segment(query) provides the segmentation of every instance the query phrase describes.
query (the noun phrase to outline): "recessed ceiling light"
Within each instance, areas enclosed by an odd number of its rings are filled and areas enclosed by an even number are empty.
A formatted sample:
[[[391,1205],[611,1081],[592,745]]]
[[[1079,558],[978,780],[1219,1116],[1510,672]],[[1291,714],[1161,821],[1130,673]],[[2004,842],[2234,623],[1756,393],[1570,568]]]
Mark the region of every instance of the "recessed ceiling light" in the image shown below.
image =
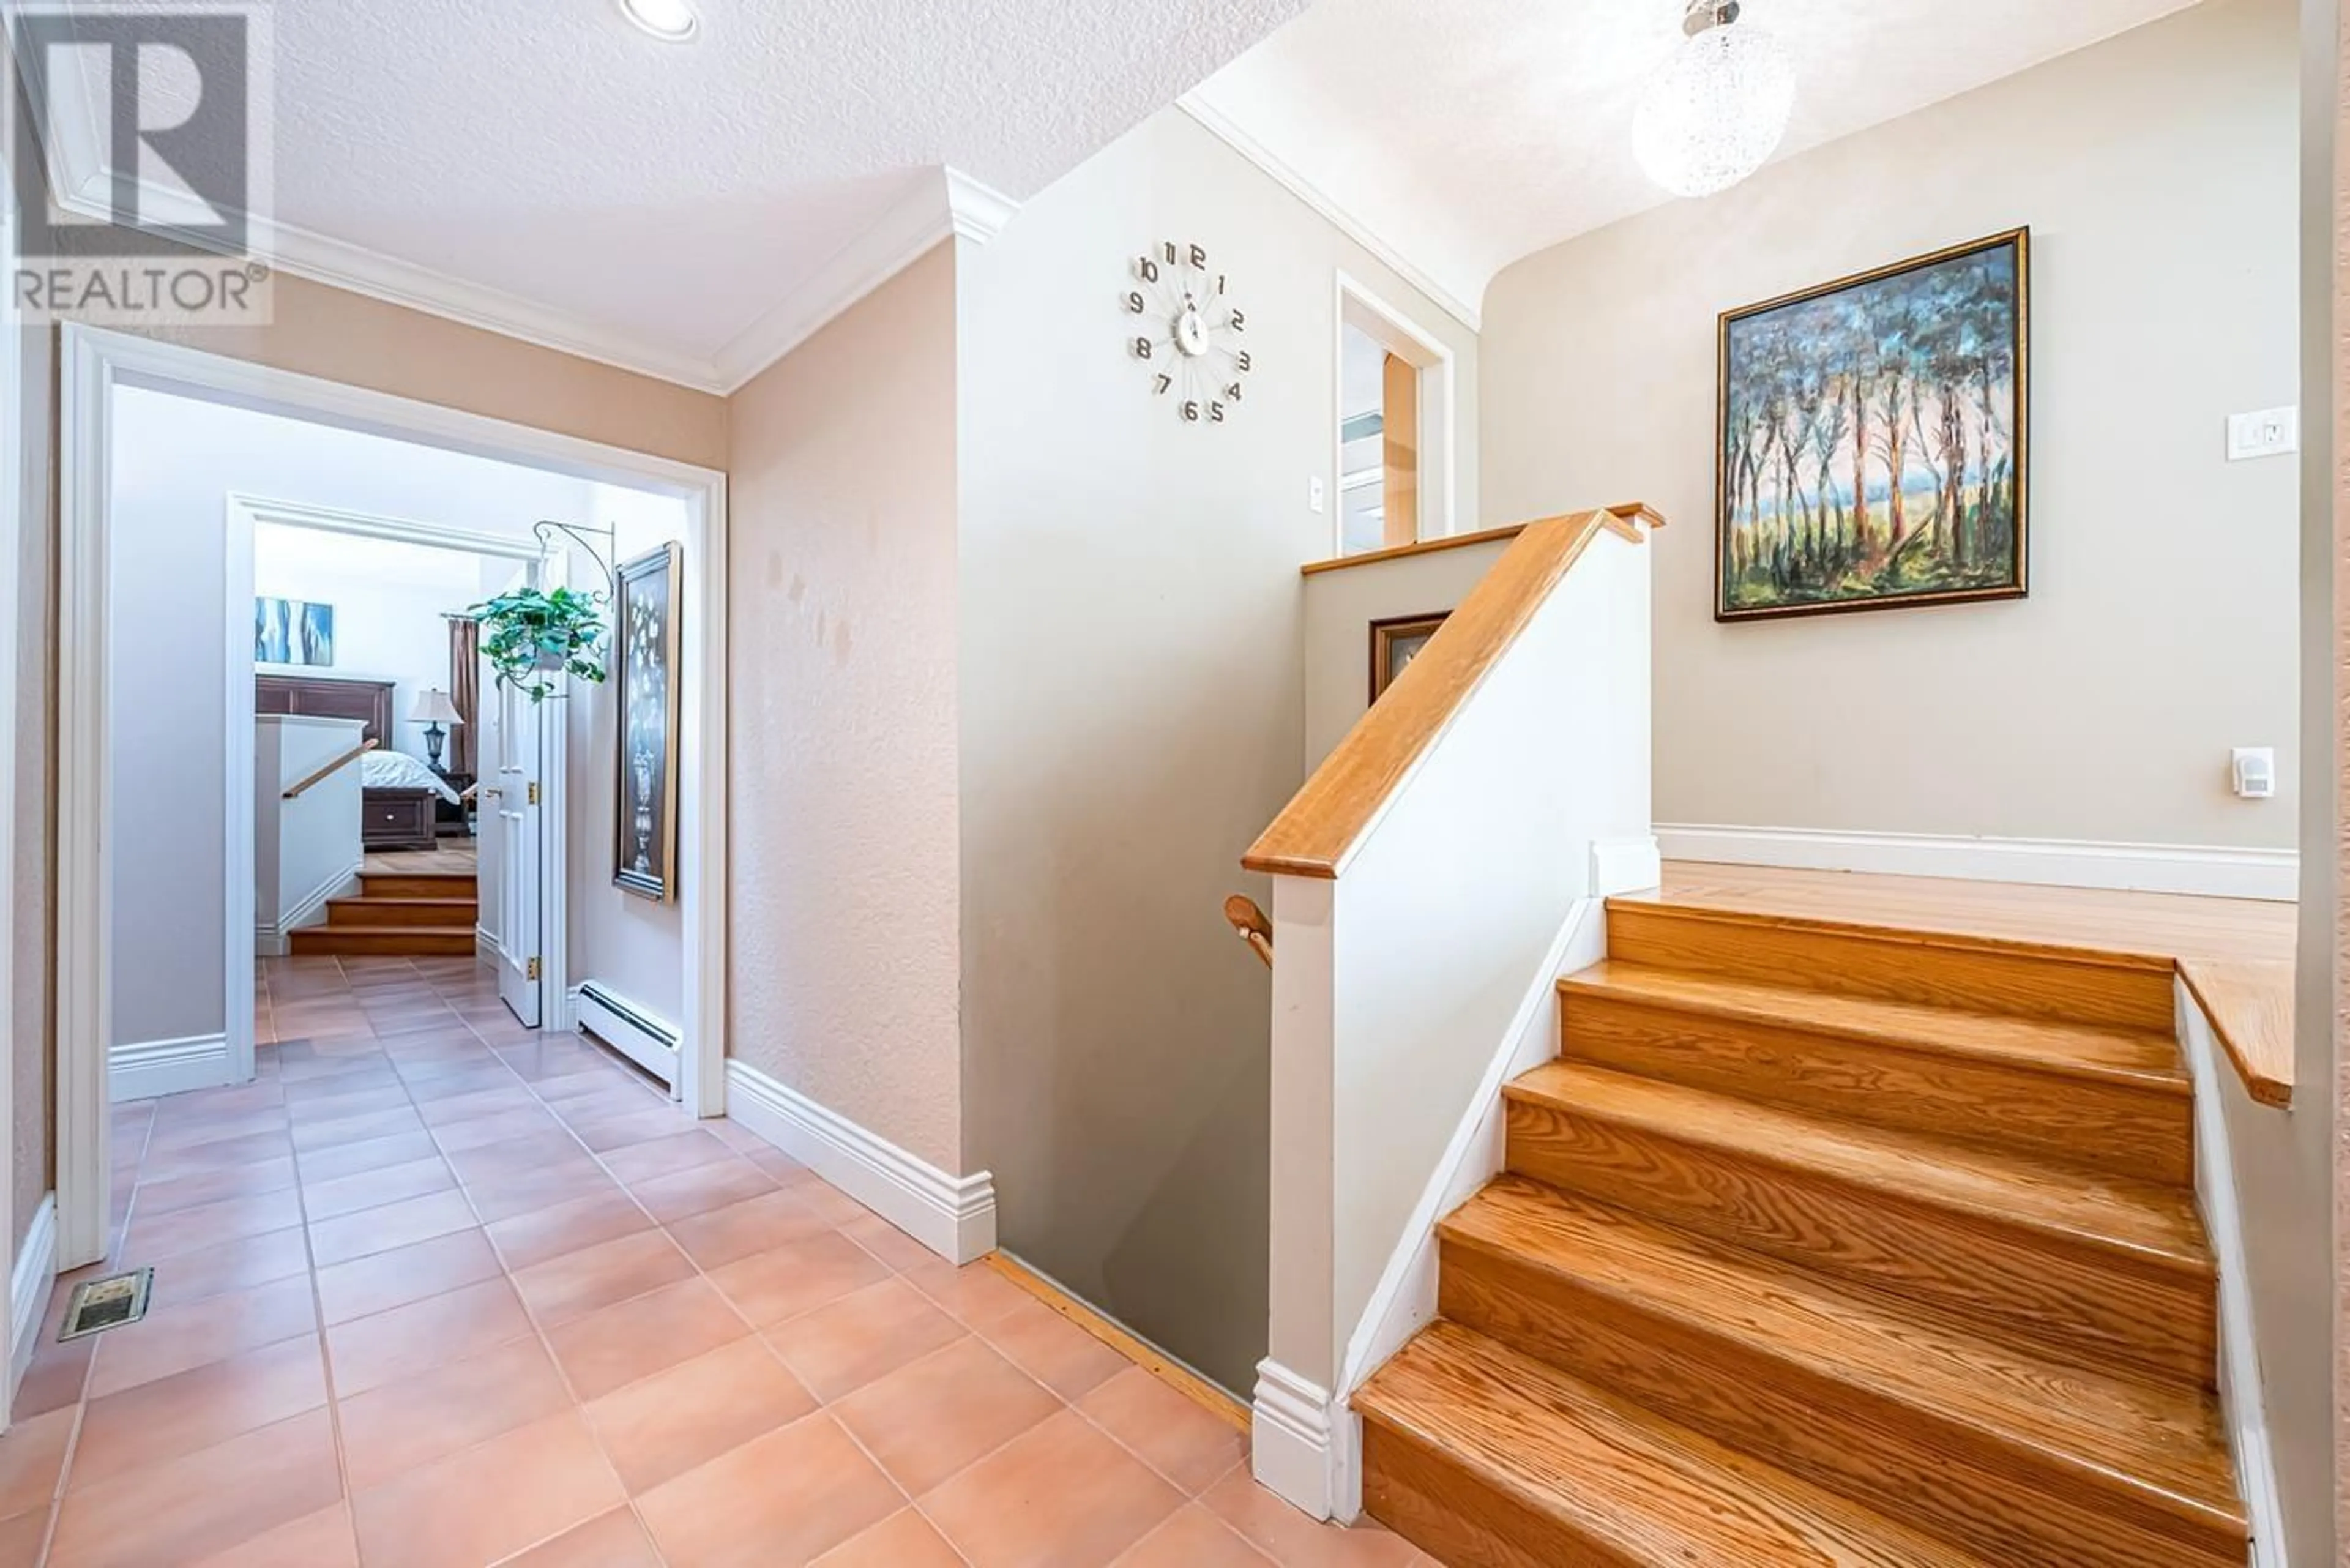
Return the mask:
[[[619,0],[620,11],[633,24],[645,32],[666,42],[681,43],[691,40],[699,32],[699,16],[689,0]]]

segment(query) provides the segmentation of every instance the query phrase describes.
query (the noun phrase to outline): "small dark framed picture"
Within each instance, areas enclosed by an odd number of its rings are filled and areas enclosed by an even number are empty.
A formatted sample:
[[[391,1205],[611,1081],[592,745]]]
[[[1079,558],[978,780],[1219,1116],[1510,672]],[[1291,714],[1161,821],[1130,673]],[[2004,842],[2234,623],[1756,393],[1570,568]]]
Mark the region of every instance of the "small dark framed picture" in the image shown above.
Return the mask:
[[[1369,701],[1374,703],[1418,655],[1451,613],[1437,613],[1378,619],[1370,622]]]

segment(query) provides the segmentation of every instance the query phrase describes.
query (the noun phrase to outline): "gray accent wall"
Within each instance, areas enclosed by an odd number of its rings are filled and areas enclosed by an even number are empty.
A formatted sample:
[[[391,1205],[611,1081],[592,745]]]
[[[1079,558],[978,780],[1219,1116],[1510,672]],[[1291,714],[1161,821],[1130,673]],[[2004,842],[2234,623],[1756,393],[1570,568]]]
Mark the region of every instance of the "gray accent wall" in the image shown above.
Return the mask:
[[[1305,778],[1303,563],[1330,556],[1334,512],[1308,509],[1309,477],[1335,485],[1336,271],[1343,268],[1452,348],[1459,369],[1461,516],[1475,516],[1476,338],[1184,113],[1159,115],[1028,202],[999,238],[965,253],[960,271],[960,686],[963,1081],[971,1164],[993,1170],[1003,1246],[1233,1391],[1249,1390],[1266,1334],[1269,986],[1265,971],[1224,926],[1219,906],[1230,891],[1270,896],[1238,859]],[[1226,423],[1186,425],[1127,347],[1135,328],[1120,306],[1134,256],[1162,239],[1203,245],[1243,310],[1254,367]]]

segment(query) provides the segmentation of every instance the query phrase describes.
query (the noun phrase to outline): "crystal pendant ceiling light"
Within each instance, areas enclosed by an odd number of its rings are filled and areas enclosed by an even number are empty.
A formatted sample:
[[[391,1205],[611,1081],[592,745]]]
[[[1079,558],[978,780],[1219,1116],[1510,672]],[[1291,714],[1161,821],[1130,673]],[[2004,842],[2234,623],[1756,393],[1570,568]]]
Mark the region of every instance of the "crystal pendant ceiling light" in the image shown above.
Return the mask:
[[[1723,191],[1752,174],[1775,150],[1786,129],[1794,97],[1794,72],[1787,52],[1772,35],[1739,24],[1739,0],[1690,0],[1682,25],[1687,38],[1647,88],[1633,118],[1633,148],[1638,162],[1652,180],[1678,196],[1699,197]]]

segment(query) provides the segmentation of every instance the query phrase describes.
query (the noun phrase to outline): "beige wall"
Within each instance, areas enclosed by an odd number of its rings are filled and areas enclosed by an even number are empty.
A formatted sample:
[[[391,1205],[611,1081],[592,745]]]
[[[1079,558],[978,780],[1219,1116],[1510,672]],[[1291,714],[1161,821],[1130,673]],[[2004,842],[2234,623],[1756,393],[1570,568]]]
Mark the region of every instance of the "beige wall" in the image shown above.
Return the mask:
[[[1336,270],[1344,267],[1453,347],[1464,395],[1476,388],[1475,339],[1185,115],[1159,114],[1026,205],[1000,237],[964,258],[962,284],[962,789],[964,1075],[973,1162],[995,1174],[1003,1244],[1232,1389],[1248,1389],[1266,1335],[1269,1002],[1265,971],[1223,927],[1219,905],[1235,888],[1268,896],[1237,860],[1303,779],[1302,563],[1331,555],[1331,516],[1308,510],[1307,479],[1329,474],[1335,443]],[[1135,254],[1167,239],[1204,245],[1243,310],[1255,368],[1229,422],[1186,426],[1123,345],[1131,329],[1117,306]],[[1473,479],[1474,396],[1462,396],[1462,466]]]
[[[729,1036],[734,1055],[951,1173],[965,1170],[957,1021],[956,582],[956,255],[942,244],[752,382],[734,397],[730,546],[732,927]]]
[[[727,467],[726,400],[298,277],[281,275],[276,282],[273,322],[267,327],[157,329],[151,336],[228,356],[715,469]]]
[[[1597,500],[1643,497],[1666,512],[1656,556],[1656,810],[1660,822],[2209,845],[2291,846],[2295,831],[2294,462],[2222,461],[2225,415],[2295,400],[2294,32],[2291,0],[2219,0],[1783,163],[1719,198],[1663,207],[1521,261],[1497,278],[1484,302],[1484,519],[1493,524]],[[1929,249],[2026,223],[2033,228],[2032,597],[2021,601],[1721,626],[1712,622],[1711,509],[1716,313]],[[2230,746],[2275,745],[2281,797],[2246,804],[2227,792]]]

